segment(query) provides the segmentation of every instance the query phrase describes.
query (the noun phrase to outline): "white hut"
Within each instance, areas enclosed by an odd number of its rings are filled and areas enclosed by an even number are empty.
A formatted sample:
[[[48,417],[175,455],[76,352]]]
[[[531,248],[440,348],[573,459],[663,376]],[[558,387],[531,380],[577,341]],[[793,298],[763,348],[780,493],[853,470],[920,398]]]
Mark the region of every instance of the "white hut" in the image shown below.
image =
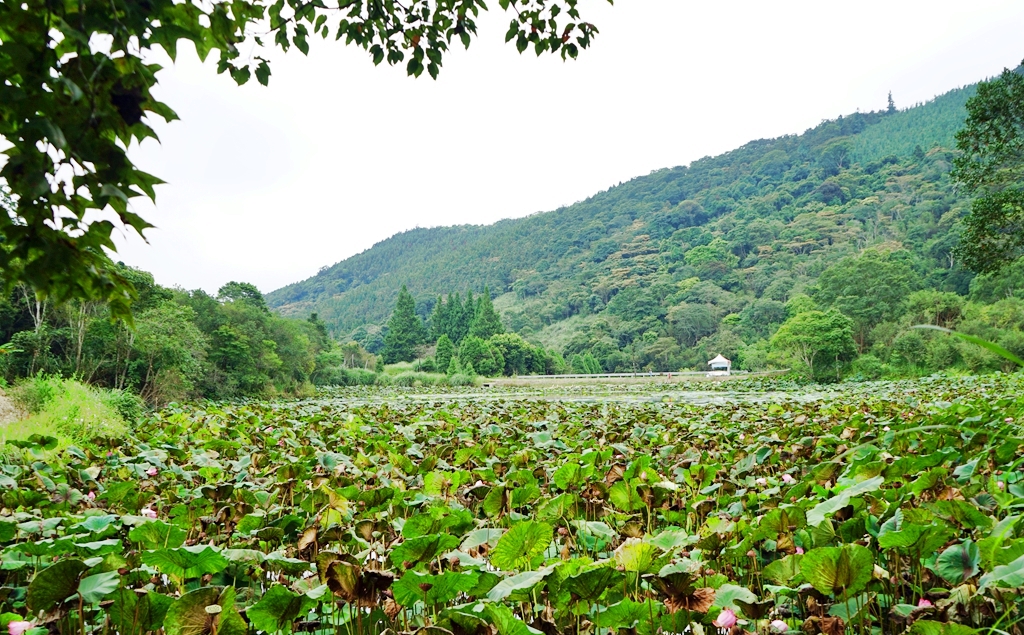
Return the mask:
[[[731,368],[731,361],[720,354],[708,362],[710,369],[708,376],[726,376],[730,374]]]

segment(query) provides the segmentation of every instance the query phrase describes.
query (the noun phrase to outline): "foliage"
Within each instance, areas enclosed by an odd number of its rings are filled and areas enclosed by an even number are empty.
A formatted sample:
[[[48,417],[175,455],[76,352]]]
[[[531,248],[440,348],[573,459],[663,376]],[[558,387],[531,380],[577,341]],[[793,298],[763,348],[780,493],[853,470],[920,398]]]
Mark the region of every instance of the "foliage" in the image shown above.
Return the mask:
[[[956,252],[969,268],[981,272],[990,272],[1000,269],[1021,255],[1020,229],[1024,205],[1024,190],[1021,185],[1024,172],[1024,78],[1020,71],[1005,69],[999,78],[978,84],[977,94],[966,103],[967,117],[964,127],[955,135],[960,155],[955,158],[952,177],[966,192],[978,195],[965,222],[965,235]]]
[[[815,378],[830,375],[838,380],[840,364],[853,358],[856,352],[853,339],[850,319],[834,309],[825,312],[811,311],[797,314],[785,322],[774,335],[771,342],[772,347],[786,353],[805,368],[809,376]]]
[[[62,384],[59,376],[78,377],[94,385],[112,389],[104,399],[127,420],[134,420],[142,413],[137,394],[150,404],[163,404],[192,397],[231,398],[277,391],[297,394],[311,390],[310,383],[368,383],[355,377],[354,368],[374,367],[376,358],[354,344],[336,347],[323,323],[315,315],[304,321],[271,315],[259,291],[250,284],[233,282],[226,285],[216,299],[202,291],[170,290],[155,284],[150,274],[119,265],[119,271],[136,288],[135,319],[131,325],[113,320],[109,308],[100,303],[74,301],[59,306],[19,289],[0,300],[0,337],[14,343],[17,348],[0,358],[0,370],[8,381],[26,377],[16,391],[28,410],[37,412]]]
[[[1024,497],[1021,376],[1001,376],[840,385],[801,391],[788,382],[751,381],[698,385],[696,392],[652,399],[651,388],[625,387],[597,397],[590,387],[564,387],[557,393],[494,391],[481,396],[429,387],[426,399],[415,399],[416,389],[336,388],[315,399],[173,406],[154,413],[119,436],[60,450],[41,437],[9,445],[0,466],[0,546],[4,620],[46,625],[57,634],[96,635],[112,628],[127,634],[209,635],[327,630],[354,635],[393,632],[603,633],[712,632],[725,622],[737,633],[780,632],[776,620],[794,632],[1015,632],[1024,621],[1024,534],[1018,502]]]
[[[76,381],[50,377],[37,376],[23,381],[12,390],[13,397],[30,412],[30,416],[24,420],[6,424],[1,433],[5,441],[26,441],[34,435],[41,435],[57,439],[61,447],[83,444],[96,438],[118,438],[125,434],[130,423],[143,413],[137,397],[118,391],[111,391],[84,385]]]
[[[383,353],[384,362],[389,364],[397,362],[411,361],[416,358],[416,346],[425,342],[426,334],[425,328],[416,312],[415,301],[404,285],[399,293],[394,312],[389,320],[385,337]]]
[[[114,222],[92,219],[93,210],[113,210],[122,226],[141,234],[152,225],[129,209],[129,200],[138,197],[154,198],[160,179],[135,168],[126,151],[131,144],[155,136],[149,116],[173,122],[177,114],[153,96],[159,66],[146,62],[158,46],[174,61],[180,40],[191,43],[202,60],[215,52],[218,70],[243,85],[253,74],[265,86],[271,73],[262,47],[271,46],[308,52],[311,36],[334,37],[367,50],[374,63],[403,64],[408,75],[437,77],[445,53],[455,40],[468,48],[480,10],[488,9],[481,0],[413,1],[406,6],[359,0],[332,5],[313,0],[280,1],[238,0],[200,5],[163,0],[141,3],[123,0],[56,3],[34,0],[0,5],[0,135],[8,145],[0,178],[0,212],[0,264],[7,290],[19,282],[33,288],[40,298],[60,303],[73,299],[106,302],[115,316],[130,321],[129,306],[135,294],[131,280],[107,257],[106,250],[114,251]],[[528,48],[573,58],[591,43],[597,27],[581,19],[576,0],[534,0],[526,5],[500,0],[501,9],[515,11],[506,36],[522,52]]]

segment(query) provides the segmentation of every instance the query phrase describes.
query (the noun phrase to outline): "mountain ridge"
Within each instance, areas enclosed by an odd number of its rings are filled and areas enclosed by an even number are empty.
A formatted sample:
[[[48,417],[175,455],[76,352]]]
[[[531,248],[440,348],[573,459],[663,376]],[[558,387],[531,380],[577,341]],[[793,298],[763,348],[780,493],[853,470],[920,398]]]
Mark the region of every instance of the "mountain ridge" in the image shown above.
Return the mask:
[[[928,286],[966,295],[972,275],[942,264],[955,241],[957,222],[966,213],[966,201],[954,192],[948,180],[953,135],[965,116],[963,107],[975,86],[959,87],[924,104],[895,112],[855,113],[828,120],[800,134],[751,141],[733,150],[686,165],[663,168],[603,190],[574,204],[488,225],[444,226],[403,231],[317,274],[267,294],[268,305],[284,315],[318,314],[339,338],[372,331],[387,320],[403,283],[419,302],[418,311],[426,318],[438,295],[490,287],[511,329],[541,340],[553,324],[577,315],[604,315],[614,322],[627,321],[608,305],[621,290],[660,288],[649,316],[664,322],[670,308],[683,301],[679,286],[687,279],[710,284],[741,299],[735,307],[718,307],[718,320],[762,298],[767,285],[757,278],[792,279],[785,296],[811,289],[817,275],[832,263],[872,245],[893,244],[913,254]],[[719,259],[719,268],[693,263],[701,248]],[[630,337],[618,337],[617,345],[631,345]]]

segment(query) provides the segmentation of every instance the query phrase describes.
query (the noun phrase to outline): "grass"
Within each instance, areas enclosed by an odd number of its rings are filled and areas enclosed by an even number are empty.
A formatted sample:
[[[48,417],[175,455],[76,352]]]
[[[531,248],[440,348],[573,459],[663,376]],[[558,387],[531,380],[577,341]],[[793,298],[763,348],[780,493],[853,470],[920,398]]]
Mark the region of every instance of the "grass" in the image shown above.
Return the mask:
[[[25,380],[11,390],[11,397],[31,414],[25,419],[7,424],[0,429],[0,444],[12,440],[25,440],[35,434],[53,437],[58,440],[58,448],[62,449],[98,438],[116,438],[124,436],[128,431],[126,420],[133,420],[142,414],[141,402],[132,393],[93,388],[76,381],[52,376],[39,375]]]

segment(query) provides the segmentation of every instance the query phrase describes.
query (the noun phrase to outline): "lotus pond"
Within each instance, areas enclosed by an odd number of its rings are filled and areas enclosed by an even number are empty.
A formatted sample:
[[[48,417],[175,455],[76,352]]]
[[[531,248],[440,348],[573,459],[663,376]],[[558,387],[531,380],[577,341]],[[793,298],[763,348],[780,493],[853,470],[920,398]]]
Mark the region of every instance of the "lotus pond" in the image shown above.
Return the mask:
[[[479,635],[717,633],[1024,633],[1024,447],[1022,379],[1004,376],[850,385],[807,391],[765,383],[706,388],[715,399],[649,392],[544,394],[514,390],[466,393],[335,391],[313,400],[171,406],[135,424],[130,436],[57,451],[56,441],[42,436],[7,446],[0,467],[0,612],[0,626],[16,634],[239,635],[258,633]]]

